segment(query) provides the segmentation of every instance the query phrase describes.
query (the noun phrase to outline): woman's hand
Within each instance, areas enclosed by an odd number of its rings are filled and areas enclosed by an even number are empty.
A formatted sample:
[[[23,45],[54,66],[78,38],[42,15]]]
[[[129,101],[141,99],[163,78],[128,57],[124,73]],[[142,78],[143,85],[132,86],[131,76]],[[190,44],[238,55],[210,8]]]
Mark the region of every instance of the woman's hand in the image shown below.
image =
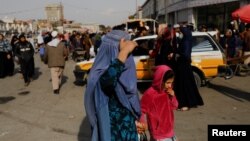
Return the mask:
[[[120,44],[120,51],[118,55],[118,59],[122,62],[125,63],[126,60],[128,55],[134,50],[134,48],[138,46],[138,44],[136,42],[132,41],[128,40],[130,41],[127,41],[123,39],[121,39]]]
[[[128,54],[132,52],[137,45],[138,47],[138,44],[136,42],[128,40],[129,41],[127,41],[123,39],[121,39],[120,42],[120,52],[126,52]]]
[[[11,59],[11,55],[9,54],[7,54],[7,59]]]
[[[171,60],[173,57],[173,53],[170,53],[168,56],[168,60]]]

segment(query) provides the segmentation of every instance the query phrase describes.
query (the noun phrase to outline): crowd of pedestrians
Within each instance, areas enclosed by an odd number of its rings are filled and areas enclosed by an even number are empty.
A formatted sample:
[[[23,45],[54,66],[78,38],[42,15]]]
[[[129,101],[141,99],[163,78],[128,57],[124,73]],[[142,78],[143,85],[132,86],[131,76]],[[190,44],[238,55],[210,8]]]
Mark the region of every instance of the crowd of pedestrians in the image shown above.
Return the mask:
[[[250,24],[244,23],[240,21],[234,20],[228,24],[226,29],[224,31],[219,31],[218,28],[214,28],[211,30],[217,31],[216,40],[217,41],[218,41],[225,51],[227,59],[233,59],[238,57],[242,57],[248,55],[249,55],[250,47]],[[205,32],[210,30],[204,25],[200,27],[200,31]],[[249,65],[250,63],[250,58],[247,58],[244,63],[244,64]]]
[[[158,46],[158,50],[154,50],[155,54],[160,62],[156,62],[156,70],[154,76],[152,85],[143,95],[141,103],[137,95],[136,74],[135,66],[131,52],[139,45],[131,40],[130,34],[121,30],[114,30],[109,33],[103,38],[100,50],[97,54],[95,61],[90,71],[85,93],[85,107],[88,118],[92,127],[92,141],[104,140],[138,140],[138,132],[149,128],[151,140],[155,141],[162,140],[176,140],[174,129],[174,119],[173,110],[178,109],[185,111],[193,107],[203,105],[203,101],[195,83],[191,68],[191,42],[190,38],[192,37],[191,30],[186,26],[182,26],[178,25],[176,30],[179,34],[178,39],[176,36],[176,49],[172,49],[172,34],[167,27],[163,28],[162,36],[159,36]],[[167,62],[174,57],[177,58],[176,63],[171,66]],[[141,29],[139,36],[144,36],[148,33]],[[175,80],[175,85],[172,84]],[[160,50],[162,54],[158,53]]]
[[[67,60],[74,57],[69,55],[79,49],[84,51],[83,60],[88,60],[96,54],[101,42],[101,37],[105,34],[98,33],[94,34],[84,33],[73,31],[71,35],[71,32],[59,33],[56,31],[51,32],[42,32],[38,35],[34,35],[32,39],[27,39],[27,34],[23,33],[18,34],[18,33],[13,34],[9,40],[5,38],[4,34],[0,34],[0,78],[14,75],[17,70],[23,75],[21,77],[24,81],[24,85],[28,86],[33,79],[35,72],[35,64],[34,57],[35,53],[39,53],[42,62],[49,65],[48,66],[51,70],[51,78],[53,86],[53,90],[55,94],[59,94],[60,83],[64,69],[60,69],[60,71],[56,71],[52,68],[56,67],[63,68]],[[58,55],[61,53],[59,49],[63,48],[63,55]],[[58,81],[54,76],[59,76]],[[16,65],[16,71],[15,69],[15,63]],[[94,50],[89,50],[92,48]]]
[[[130,28],[126,33],[120,29],[116,29],[107,34],[103,39],[100,48],[90,72],[84,97],[85,109],[92,128],[92,141],[118,140],[163,141],[174,141],[178,140],[174,131],[174,110],[185,111],[204,105],[204,102],[200,94],[194,78],[191,65],[192,39],[192,32],[195,30],[192,24],[175,24],[172,28],[167,25],[160,28],[159,27],[157,41],[154,48],[149,51],[149,56],[155,58],[155,70],[152,84],[150,88],[144,92],[141,101],[136,95],[136,76],[135,65],[131,58],[132,51],[137,50],[137,43],[130,40],[137,37],[144,36],[151,34],[146,27],[139,28],[136,33]],[[249,32],[249,26],[248,24],[243,27],[246,29],[237,35],[232,33],[234,29],[227,29],[224,36],[216,35],[216,39],[224,48],[226,52],[227,58],[232,58],[237,56],[236,49],[237,45],[241,46],[245,55],[249,50],[248,46],[249,42],[248,34]],[[207,32],[207,27],[202,25],[201,32]],[[144,134],[147,129],[150,134],[150,139]],[[127,41],[127,44],[123,43]]]
[[[140,27],[136,33],[132,30],[124,31],[115,28],[106,34],[98,34],[81,33],[76,31],[63,34],[56,31],[41,33],[37,38],[37,43],[33,44],[27,40],[25,34],[15,35],[12,37],[11,42],[4,38],[4,34],[0,34],[0,78],[14,75],[15,59],[19,68],[26,87],[32,80],[35,73],[35,67],[34,54],[38,48],[41,61],[48,65],[51,73],[52,90],[54,94],[59,94],[64,70],[65,64],[69,57],[74,57],[74,53],[79,50],[84,51],[83,60],[88,60],[95,55],[95,61],[89,74],[84,97],[84,102],[87,116],[92,128],[92,141],[108,141],[131,140],[135,141],[139,140],[164,141],[176,141],[177,139],[174,129],[174,110],[187,111],[191,108],[195,108],[204,104],[203,100],[196,85],[191,66],[192,32],[194,29],[192,24],[176,24],[172,27],[166,25],[159,28],[158,33],[157,41],[154,48],[148,52],[151,57],[155,58],[155,69],[152,85],[144,92],[141,101],[137,93],[137,83],[135,63],[133,59],[132,52],[137,49],[138,43],[131,40],[134,38],[151,34],[147,26]],[[250,50],[250,25],[244,25],[244,30],[236,32],[234,28],[230,28],[226,30],[224,37],[218,36],[218,40],[226,51],[227,57],[230,58],[237,56],[236,47],[242,47],[243,55],[249,54]],[[147,130],[150,132],[150,139],[140,135]],[[208,31],[204,25],[201,30],[204,32]],[[94,55],[90,52],[92,48]]]
[[[26,38],[24,34],[19,35],[18,39],[17,36],[13,36],[11,40],[11,44],[7,39],[4,38],[3,34],[0,34],[0,40],[1,44],[0,49],[1,54],[0,65],[0,77],[3,78],[8,75],[11,76],[14,74],[14,70],[15,66],[14,60],[18,60],[17,61],[20,66],[21,71],[25,84],[25,86],[28,86],[31,80],[35,70],[34,67],[35,67],[34,60],[33,55],[34,57],[34,50],[33,46],[30,42],[26,40]]]

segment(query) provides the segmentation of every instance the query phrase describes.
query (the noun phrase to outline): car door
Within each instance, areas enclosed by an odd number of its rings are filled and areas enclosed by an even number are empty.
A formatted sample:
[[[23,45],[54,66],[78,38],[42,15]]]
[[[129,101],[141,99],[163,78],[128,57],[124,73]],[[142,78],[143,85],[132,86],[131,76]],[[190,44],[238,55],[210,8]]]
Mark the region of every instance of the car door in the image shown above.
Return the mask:
[[[147,38],[143,39],[136,40],[137,44],[138,42],[138,47],[134,49],[133,54],[136,67],[137,77],[138,82],[152,81],[152,76],[153,74],[152,69],[154,66],[154,59],[150,58],[149,55],[149,50],[153,49],[155,44],[155,38]]]

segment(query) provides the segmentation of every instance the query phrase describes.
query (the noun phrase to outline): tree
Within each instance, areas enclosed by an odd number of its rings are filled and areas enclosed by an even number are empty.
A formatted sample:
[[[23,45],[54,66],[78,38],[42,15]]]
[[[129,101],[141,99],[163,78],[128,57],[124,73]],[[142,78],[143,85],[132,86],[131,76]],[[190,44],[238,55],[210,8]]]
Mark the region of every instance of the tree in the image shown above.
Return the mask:
[[[101,31],[105,31],[106,29],[105,25],[99,25],[99,27]]]

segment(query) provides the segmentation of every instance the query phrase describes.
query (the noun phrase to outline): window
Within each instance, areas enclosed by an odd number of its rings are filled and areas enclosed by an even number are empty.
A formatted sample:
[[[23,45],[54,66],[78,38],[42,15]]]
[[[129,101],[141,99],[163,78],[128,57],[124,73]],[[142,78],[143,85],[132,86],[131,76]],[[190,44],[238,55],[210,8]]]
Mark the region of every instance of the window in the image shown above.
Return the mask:
[[[208,36],[193,36],[192,39],[192,52],[199,52],[210,51],[214,51],[219,49],[216,46],[211,40]]]
[[[138,40],[136,41],[138,45],[139,46],[135,48],[133,52],[132,51],[133,56],[136,56],[149,55],[149,50],[152,50],[154,47],[155,43],[155,39],[146,39],[142,40]]]

